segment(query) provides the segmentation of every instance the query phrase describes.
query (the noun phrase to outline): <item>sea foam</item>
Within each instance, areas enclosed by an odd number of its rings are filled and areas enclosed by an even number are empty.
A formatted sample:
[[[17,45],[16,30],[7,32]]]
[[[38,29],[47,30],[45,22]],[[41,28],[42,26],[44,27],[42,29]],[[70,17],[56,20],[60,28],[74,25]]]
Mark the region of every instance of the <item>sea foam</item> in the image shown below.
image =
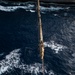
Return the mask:
[[[12,12],[18,9],[22,9],[27,10],[31,12],[35,12],[36,10],[36,8],[34,4],[30,4],[23,6],[19,5],[13,6],[4,6],[0,5],[0,10],[3,11],[8,12]],[[41,12],[45,12],[49,11],[47,12],[54,11],[65,10],[69,10],[70,7],[66,7],[56,6],[57,7],[51,6],[47,7],[43,6],[40,6],[40,7]]]
[[[0,61],[0,75],[13,72],[14,70],[15,72],[15,68],[20,69],[21,73],[20,74],[30,73],[33,74],[37,75],[41,73],[42,73],[42,64],[38,62],[34,62],[33,64],[26,64],[22,62],[21,61],[20,55],[21,56],[20,50],[22,49],[16,49],[12,51],[7,55],[6,55],[4,59]],[[52,73],[54,75],[54,72],[52,71],[53,70],[47,71],[46,67],[47,68],[45,65],[45,74],[51,75]],[[24,61],[24,60],[23,59],[23,61]]]
[[[58,53],[59,51],[63,51],[62,50],[67,48],[67,47],[59,44],[53,41],[49,41],[51,42],[44,42],[44,46],[47,47],[48,47],[55,51],[55,53]]]

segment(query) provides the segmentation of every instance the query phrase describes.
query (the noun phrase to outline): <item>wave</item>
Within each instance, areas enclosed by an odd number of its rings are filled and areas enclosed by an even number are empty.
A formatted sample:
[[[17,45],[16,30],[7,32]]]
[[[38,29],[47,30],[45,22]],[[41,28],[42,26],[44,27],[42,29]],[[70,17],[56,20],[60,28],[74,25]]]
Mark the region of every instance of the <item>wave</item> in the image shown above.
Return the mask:
[[[3,11],[8,12],[12,12],[18,9],[23,9],[31,12],[35,12],[36,10],[36,8],[34,4],[28,4],[24,6],[19,6],[21,5],[17,6],[4,6],[0,5],[0,10]],[[41,12],[45,12],[49,11],[47,12],[54,11],[65,10],[69,10],[70,8],[71,7],[67,7],[55,6],[57,7],[53,6],[46,7],[44,6],[40,6]]]
[[[47,47],[48,47],[55,51],[55,53],[59,53],[59,51],[64,51],[62,50],[67,48],[68,47],[55,43],[57,42],[51,41],[49,42],[44,42],[44,46]]]
[[[0,10],[3,11],[10,12],[14,11],[18,9],[23,9],[27,10],[25,9],[30,10],[34,8],[34,5],[30,5],[30,4],[26,6],[4,6],[0,5]]]
[[[31,73],[37,75],[41,73],[42,73],[42,64],[40,63],[34,63],[29,65],[25,64],[22,62],[21,61],[20,55],[21,57],[20,49],[16,49],[14,50],[7,55],[6,56],[3,60],[0,61],[0,75],[8,73],[10,73],[15,70],[15,68],[22,70],[21,71],[21,75],[23,71],[24,75],[26,73]],[[54,72],[52,70],[48,71],[47,70],[45,65],[45,73],[49,75],[53,75],[52,74],[54,75]]]
[[[15,50],[11,52],[10,53],[10,54],[5,57],[6,58],[1,61],[0,62],[0,75],[4,73],[4,72],[8,72],[9,69],[14,69],[12,68],[17,67],[20,61],[20,57],[19,50],[21,49],[16,49],[18,50]]]
[[[27,65],[27,64],[21,64],[21,65],[19,65],[19,67],[23,71],[23,73],[31,73],[32,75],[39,75],[40,73],[42,73],[42,64],[39,63],[34,63],[34,64]],[[49,70],[48,72],[46,68],[44,69],[46,71],[44,73],[48,75],[55,75],[55,74],[53,70]],[[45,66],[46,67],[46,66]]]
[[[64,10],[65,9],[67,10],[71,7],[61,7],[55,6],[57,7],[52,6],[48,7],[41,6],[41,11],[53,11]]]

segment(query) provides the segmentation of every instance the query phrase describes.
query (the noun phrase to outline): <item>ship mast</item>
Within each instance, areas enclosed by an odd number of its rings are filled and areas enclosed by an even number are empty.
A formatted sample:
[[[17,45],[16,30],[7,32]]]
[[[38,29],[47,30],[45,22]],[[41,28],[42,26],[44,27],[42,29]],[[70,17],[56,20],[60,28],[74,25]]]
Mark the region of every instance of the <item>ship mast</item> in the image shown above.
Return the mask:
[[[42,62],[42,71],[43,75],[44,75],[44,48],[43,35],[42,24],[40,11],[40,0],[38,0],[37,4],[38,2],[37,7],[38,11],[37,9],[38,13],[38,23],[39,35],[39,44],[40,54]]]

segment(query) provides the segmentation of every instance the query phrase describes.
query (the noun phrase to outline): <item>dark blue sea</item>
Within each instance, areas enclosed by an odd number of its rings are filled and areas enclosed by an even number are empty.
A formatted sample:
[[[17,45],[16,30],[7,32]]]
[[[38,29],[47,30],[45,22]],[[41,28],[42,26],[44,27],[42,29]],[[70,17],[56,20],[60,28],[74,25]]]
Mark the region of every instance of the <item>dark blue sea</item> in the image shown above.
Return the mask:
[[[42,75],[42,67],[39,50],[38,35],[38,19],[37,12],[36,3],[32,2],[27,2],[23,3],[19,2],[20,3],[1,2],[0,5],[0,75]],[[75,5],[71,4],[55,4],[51,3],[49,4],[41,3],[41,7],[40,5],[41,10],[42,22],[43,28],[43,32],[45,51],[44,63],[45,71],[45,75],[75,75]]]

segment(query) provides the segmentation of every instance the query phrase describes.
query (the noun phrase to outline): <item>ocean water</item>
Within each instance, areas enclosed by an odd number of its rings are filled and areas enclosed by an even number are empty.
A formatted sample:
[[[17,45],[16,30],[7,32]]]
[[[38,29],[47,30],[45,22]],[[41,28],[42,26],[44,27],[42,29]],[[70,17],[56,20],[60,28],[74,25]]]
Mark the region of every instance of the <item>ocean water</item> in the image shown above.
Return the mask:
[[[4,3],[0,3],[0,75],[42,75],[42,66],[39,52],[38,43],[38,27],[37,14],[36,5],[34,2],[18,3],[14,3],[2,2]],[[43,28],[44,43],[45,49],[45,55],[44,59],[45,67],[45,75],[75,75],[75,6],[73,5],[67,4],[69,5],[63,4],[64,5],[52,4],[48,4],[42,3],[40,7],[41,8],[41,12]]]

